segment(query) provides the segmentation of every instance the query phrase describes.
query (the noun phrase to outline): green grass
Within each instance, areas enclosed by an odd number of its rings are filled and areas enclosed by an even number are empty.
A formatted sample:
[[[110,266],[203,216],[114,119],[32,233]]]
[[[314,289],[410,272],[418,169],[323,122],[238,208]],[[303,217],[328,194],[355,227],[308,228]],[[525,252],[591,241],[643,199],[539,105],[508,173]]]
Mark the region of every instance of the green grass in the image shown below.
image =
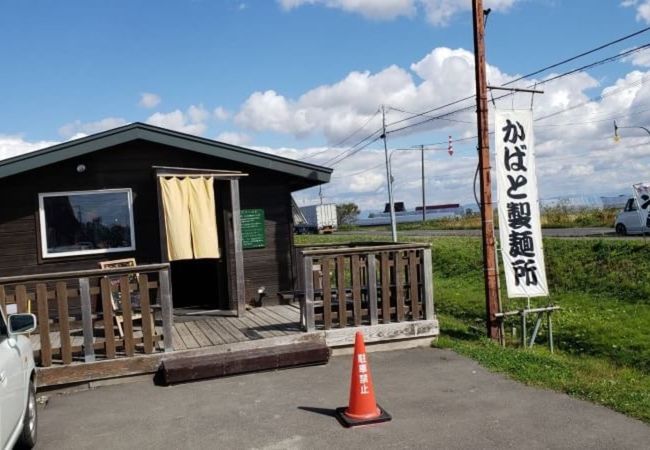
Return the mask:
[[[502,372],[519,381],[560,391],[599,403],[650,423],[650,246],[638,240],[544,239],[546,264],[551,295],[546,299],[531,299],[532,305],[557,304],[563,309],[554,316],[555,355],[544,347],[548,337],[545,326],[540,333],[537,346],[530,350],[519,349],[517,339],[510,336],[513,325],[519,327],[518,319],[506,322],[506,333],[509,337],[507,348],[502,348],[485,339],[485,305],[482,272],[481,239],[469,237],[446,237],[442,238],[407,238],[412,241],[429,241],[432,246],[435,300],[436,310],[441,323],[441,335],[438,344],[475,359],[491,370]],[[505,280],[501,279],[502,299],[506,311],[524,307],[525,300],[506,299]],[[301,237],[300,242],[343,242],[347,238],[334,235]],[[385,236],[363,236],[356,240],[385,240]]]
[[[525,350],[509,347],[504,348],[483,337],[483,330],[472,327],[452,316],[439,315],[442,334],[435,345],[442,348],[450,348],[458,353],[476,360],[485,367],[496,372],[503,373],[516,380],[534,386],[553,389],[606,406],[650,423],[650,375],[635,368],[617,365],[604,358],[589,356],[576,356],[559,351],[552,354],[545,348],[541,347]]]

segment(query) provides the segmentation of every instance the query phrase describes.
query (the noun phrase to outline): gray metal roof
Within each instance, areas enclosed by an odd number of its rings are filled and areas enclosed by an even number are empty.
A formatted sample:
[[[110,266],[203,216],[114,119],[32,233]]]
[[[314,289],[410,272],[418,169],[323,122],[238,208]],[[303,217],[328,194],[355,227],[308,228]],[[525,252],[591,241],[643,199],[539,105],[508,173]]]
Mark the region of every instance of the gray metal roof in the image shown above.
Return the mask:
[[[285,158],[254,150],[162,128],[142,123],[136,122],[128,125],[49,147],[0,161],[0,178],[6,177],[37,168],[135,140],[143,140],[201,153],[237,162],[284,173],[308,180],[308,185],[316,185],[329,182],[333,169]]]

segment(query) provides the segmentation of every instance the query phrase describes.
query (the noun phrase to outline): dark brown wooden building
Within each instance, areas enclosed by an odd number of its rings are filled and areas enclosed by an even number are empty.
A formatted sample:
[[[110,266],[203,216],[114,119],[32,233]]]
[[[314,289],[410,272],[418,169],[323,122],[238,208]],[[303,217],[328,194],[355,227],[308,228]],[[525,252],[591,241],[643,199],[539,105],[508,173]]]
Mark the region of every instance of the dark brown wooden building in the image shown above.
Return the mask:
[[[294,284],[293,237],[291,192],[329,182],[331,169],[139,123],[129,125],[5,160],[0,162],[0,276],[46,273],[97,268],[101,261],[134,258],[138,265],[168,261],[168,242],[159,179],[167,177],[205,177],[213,180],[220,257],[185,259],[171,262],[174,308],[241,312],[244,304],[256,301],[263,290],[265,303],[274,303],[277,291],[291,290]]]

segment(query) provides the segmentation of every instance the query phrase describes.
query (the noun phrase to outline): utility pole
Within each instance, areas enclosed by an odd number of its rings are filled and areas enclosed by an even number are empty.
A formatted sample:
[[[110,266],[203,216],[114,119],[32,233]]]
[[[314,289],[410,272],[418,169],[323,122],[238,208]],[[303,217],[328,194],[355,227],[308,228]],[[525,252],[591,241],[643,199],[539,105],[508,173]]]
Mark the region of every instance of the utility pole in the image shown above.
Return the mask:
[[[477,102],[478,146],[481,190],[481,209],[485,288],[487,333],[488,337],[494,340],[499,339],[499,328],[498,321],[495,315],[498,311],[498,274],[496,268],[496,258],[490,172],[487,89],[485,62],[484,27],[485,21],[483,6],[483,0],[472,0],[475,61],[476,92]]]
[[[383,104],[381,108],[382,112],[382,133],[381,138],[383,139],[385,152],[386,169],[387,175],[388,191],[389,207],[391,223],[392,241],[397,243],[397,235],[395,219],[395,214],[393,198],[392,191],[392,171],[390,165],[388,152],[387,145],[386,122],[385,115],[385,108]]]
[[[424,157],[424,145],[420,145],[421,153],[421,169],[422,191],[422,222],[424,223],[426,220],[426,210],[425,187],[425,180]]]

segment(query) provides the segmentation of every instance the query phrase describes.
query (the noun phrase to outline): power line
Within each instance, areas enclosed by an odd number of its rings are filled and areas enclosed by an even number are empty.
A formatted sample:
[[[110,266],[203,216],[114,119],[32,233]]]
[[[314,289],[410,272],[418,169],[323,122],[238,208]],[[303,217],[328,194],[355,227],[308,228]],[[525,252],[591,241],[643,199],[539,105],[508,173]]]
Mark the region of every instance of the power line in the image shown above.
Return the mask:
[[[472,95],[420,113],[414,114],[395,107],[389,108],[407,114],[413,114],[409,117],[392,122],[388,126],[410,121],[418,117],[427,116],[427,119],[395,129],[386,132],[387,134],[399,132],[411,128],[416,127],[435,120],[444,120],[465,123],[471,122],[449,119],[448,116],[471,110],[475,105],[465,107],[436,116],[428,117],[429,113],[447,108],[474,98]],[[503,84],[505,86],[568,63],[646,32],[650,30],[650,26],[617,39],[559,62],[555,63]],[[645,44],[629,50],[580,67],[542,81],[535,83],[535,85],[545,84],[587,69],[618,60],[650,47],[650,44]],[[352,146],[324,163],[326,165],[335,165],[354,155],[382,137],[375,137],[381,130],[376,131],[362,139]],[[334,146],[341,145],[368,125],[380,111],[378,109],[366,123]],[[500,100],[514,94],[508,93],[493,99],[493,101]],[[477,136],[459,139],[453,142],[476,139]],[[308,158],[327,152],[329,149],[310,155]],[[565,110],[575,109],[580,106],[575,105]],[[558,111],[552,115],[560,114],[566,111]],[[541,120],[551,116],[551,115],[538,119]],[[445,142],[434,144],[439,145]]]
[[[368,172],[386,164],[383,162],[379,164],[359,171],[348,174],[344,174],[337,176],[332,177],[332,179],[339,179],[346,178],[362,174]],[[448,151],[448,148],[426,148],[426,145],[424,149],[425,152],[440,151]],[[410,148],[408,149],[395,149],[392,151],[421,151],[421,148]]]
[[[414,119],[414,118],[428,115],[429,113],[437,111],[463,102],[474,98],[476,96],[473,95],[457,100],[451,102],[420,113],[414,114],[410,117],[393,122],[386,125],[390,126]],[[397,108],[391,107],[392,110]]]
[[[552,64],[541,69],[539,69],[503,84],[504,87],[526,78],[542,73],[546,71],[576,60],[583,57],[631,38],[637,36],[650,30],[650,26],[622,37],[614,40],[590,50],[586,51],[557,63]],[[464,98],[457,100],[451,102],[420,113],[414,114],[410,117],[388,124],[390,126],[420,117],[428,114],[463,102],[475,98],[475,95],[471,95]],[[394,109],[398,108],[390,107]]]
[[[593,53],[641,34],[650,30],[649,26],[638,31],[609,42],[600,46],[564,60],[527,74],[503,84],[504,87],[526,78],[537,75],[541,73],[573,61]]]
[[[369,139],[375,136],[376,134],[381,132],[380,128],[369,135],[365,137],[350,147],[349,147],[333,157],[323,163],[324,165],[328,165],[329,164],[333,161],[343,156],[347,153],[349,153],[353,151],[359,146]]]
[[[571,110],[577,109],[590,103],[594,101],[598,101],[613,95],[616,95],[626,90],[644,83],[646,81],[650,78],[650,76],[646,76],[629,84],[612,90],[600,95],[589,98],[588,100],[552,113],[546,115],[538,118],[535,121],[544,120],[548,118],[553,117]]]
[[[537,128],[548,128],[559,127],[572,126],[589,125],[602,122],[608,122],[612,120],[632,116],[630,115],[644,113],[650,111],[650,108],[644,109],[630,109],[627,113],[623,114],[611,115],[607,117],[600,119],[596,119],[578,122],[555,123],[553,124],[537,125]],[[536,120],[546,119],[544,117]],[[602,115],[605,113],[600,113],[598,115]],[[587,103],[581,106],[586,106]]]
[[[381,138],[381,130],[377,130],[376,132],[368,136],[345,152],[341,154],[329,161],[324,164],[326,165],[333,166],[338,164],[350,157],[356,154]]]
[[[650,43],[649,43],[624,52],[583,66],[569,71],[551,78],[534,83],[537,86],[542,85],[573,74],[580,71],[617,60],[650,47]],[[438,116],[428,117],[428,118],[413,124],[408,125],[389,131],[389,133],[394,133],[418,126],[439,119],[475,108],[476,106],[472,105],[467,107],[462,108],[442,114]],[[512,92],[492,99],[495,101],[513,95]],[[531,85],[528,87],[532,87],[535,85]]]
[[[423,115],[421,114],[423,113],[415,113],[394,107],[389,106],[389,109],[397,111],[406,114],[411,114],[412,116],[406,119],[405,119],[391,123],[393,124],[405,121],[410,120],[414,117]],[[462,123],[471,124],[476,123],[474,122],[466,121],[441,117],[440,120],[444,120],[446,121]],[[460,100],[461,101],[467,100],[467,98]]]
[[[378,108],[370,118],[362,125],[346,137],[338,142],[330,146],[326,149],[313,154],[309,155],[304,158],[298,161],[303,161],[306,159],[314,157],[327,152],[334,148],[338,147],[346,142],[351,138],[358,133],[368,125],[379,113],[380,109]]]

